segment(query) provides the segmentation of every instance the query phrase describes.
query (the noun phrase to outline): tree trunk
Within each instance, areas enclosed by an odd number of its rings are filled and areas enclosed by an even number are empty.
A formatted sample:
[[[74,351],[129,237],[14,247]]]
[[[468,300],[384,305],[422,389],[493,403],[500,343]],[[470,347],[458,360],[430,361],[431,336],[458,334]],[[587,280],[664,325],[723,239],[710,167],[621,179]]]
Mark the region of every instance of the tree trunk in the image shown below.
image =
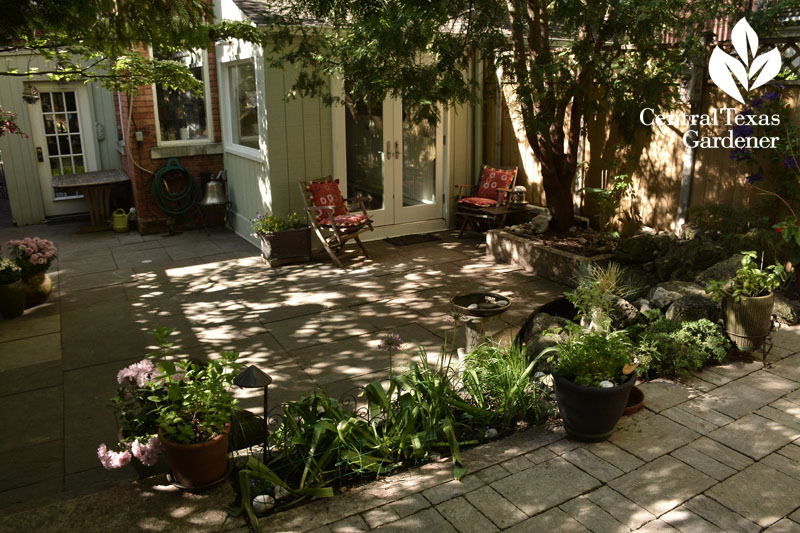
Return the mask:
[[[560,176],[556,173],[543,167],[542,170],[543,186],[545,193],[546,204],[553,216],[550,225],[551,230],[557,232],[565,232],[574,225],[574,210],[572,186],[573,180],[573,176]]]

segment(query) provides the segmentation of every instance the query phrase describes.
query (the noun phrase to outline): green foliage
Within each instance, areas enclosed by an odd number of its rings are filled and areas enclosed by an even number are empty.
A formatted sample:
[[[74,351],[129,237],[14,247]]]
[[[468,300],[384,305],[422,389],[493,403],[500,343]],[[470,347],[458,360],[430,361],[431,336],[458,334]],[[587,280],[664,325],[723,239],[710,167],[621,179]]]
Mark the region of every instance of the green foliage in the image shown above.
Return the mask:
[[[769,228],[768,218],[754,210],[748,209],[743,209],[739,206],[734,206],[726,204],[710,204],[699,207],[689,207],[688,217],[692,225],[698,228],[726,234],[744,234],[755,228]]]
[[[289,214],[285,219],[277,216],[257,214],[251,221],[251,229],[257,234],[266,234],[305,227],[307,226],[306,222],[301,220],[296,213]]]
[[[638,372],[640,377],[650,379],[661,377],[678,377],[686,375],[688,372],[698,370],[708,363],[721,364],[725,362],[730,343],[720,330],[718,326],[706,319],[695,321],[679,323],[658,315],[654,320],[633,327],[630,331],[636,346],[636,357],[639,363]]]
[[[764,269],[759,268],[757,261],[757,253],[753,251],[744,251],[741,266],[732,280],[717,280],[709,282],[705,290],[712,295],[715,301],[720,301],[725,294],[732,295],[735,301],[739,301],[743,296],[752,297],[763,296],[781,286],[788,278],[783,266],[777,263],[768,266]]]
[[[775,230],[779,233],[784,243],[786,243],[793,250],[790,259],[793,265],[800,265],[800,222],[796,216],[788,216],[787,218],[773,226]]]
[[[13,261],[4,257],[0,257],[0,285],[13,283],[21,279],[21,268]]]
[[[190,444],[204,442],[223,432],[226,424],[230,422],[232,410],[236,407],[238,400],[234,399],[229,392],[233,379],[241,367],[236,361],[238,355],[234,352],[226,351],[221,353],[219,359],[213,359],[204,364],[186,360],[176,362],[165,360],[158,362],[159,378],[150,383],[151,395],[146,398],[155,405],[152,411],[157,415],[157,424],[168,440],[182,444]]]
[[[531,424],[541,423],[546,417],[546,406],[543,398],[548,397],[541,389],[541,385],[531,377],[538,360],[529,361],[526,350],[515,344],[510,348],[495,344],[487,344],[480,346],[466,357],[462,380],[464,388],[472,399],[480,408],[488,410],[497,417],[497,422],[503,431],[513,430],[517,422],[526,421]]]
[[[619,385],[623,367],[632,361],[634,349],[626,331],[618,331],[607,333],[588,331],[576,325],[571,325],[567,327],[569,334],[567,340],[556,347],[546,349],[543,353],[553,353],[548,360],[553,366],[554,372],[583,386],[592,387],[599,386],[600,381],[608,381]]]
[[[604,331],[610,330],[611,324],[611,312],[613,307],[614,297],[623,297],[633,292],[633,288],[627,283],[627,276],[623,268],[618,263],[610,262],[604,266],[595,263],[591,263],[584,267],[578,277],[578,286],[572,291],[565,293],[565,297],[577,308],[581,324],[588,327],[593,324],[592,328]]]
[[[613,178],[610,187],[604,188],[600,188],[586,187],[580,190],[587,193],[587,200],[596,202],[601,211],[600,218],[604,225],[604,229],[608,235],[614,238],[619,238],[619,233],[616,229],[616,220],[619,214],[622,200],[627,197],[631,197],[636,194],[632,183],[632,178],[628,175],[618,175]]]

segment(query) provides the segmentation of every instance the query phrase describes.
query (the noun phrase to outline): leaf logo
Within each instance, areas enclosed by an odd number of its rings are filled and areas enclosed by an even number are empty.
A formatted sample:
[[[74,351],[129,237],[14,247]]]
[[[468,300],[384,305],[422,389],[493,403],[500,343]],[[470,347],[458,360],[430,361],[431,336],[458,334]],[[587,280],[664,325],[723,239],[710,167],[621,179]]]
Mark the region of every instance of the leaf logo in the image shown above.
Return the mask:
[[[773,79],[781,70],[782,62],[780,53],[776,47],[765,53],[757,56],[758,46],[758,35],[743,17],[733,28],[731,38],[733,46],[739,59],[715,47],[711,55],[709,63],[709,74],[712,80],[721,90],[741,103],[745,103],[736,81],[746,92],[761,86]]]

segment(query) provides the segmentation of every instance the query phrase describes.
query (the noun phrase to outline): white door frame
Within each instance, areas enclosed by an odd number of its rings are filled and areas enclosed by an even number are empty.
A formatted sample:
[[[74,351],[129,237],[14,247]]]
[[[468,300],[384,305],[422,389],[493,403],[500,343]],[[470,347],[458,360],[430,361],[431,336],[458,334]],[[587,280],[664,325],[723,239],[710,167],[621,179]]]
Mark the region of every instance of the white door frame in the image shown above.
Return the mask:
[[[444,170],[445,166],[444,133],[446,126],[445,120],[437,125],[436,146],[435,189],[435,201],[432,205],[403,206],[403,172],[402,165],[403,141],[402,106],[400,99],[387,99],[383,105],[383,121],[384,127],[382,148],[390,147],[391,155],[382,150],[384,169],[384,209],[369,211],[376,226],[388,226],[416,222],[440,220],[444,222],[444,209],[450,193],[445,186]],[[333,177],[339,180],[341,190],[346,196],[347,186],[347,150],[345,106],[341,103],[332,105],[333,155]],[[341,102],[344,95],[344,81],[335,77],[331,83],[332,95]]]
[[[41,99],[27,106],[32,139],[34,143],[34,150],[41,147],[42,155],[42,162],[38,158],[38,153],[34,154],[37,160],[37,169],[41,187],[42,202],[46,216],[53,216],[73,214],[88,211],[88,206],[83,196],[79,196],[63,198],[55,198],[53,193],[51,169],[43,121]],[[80,83],[61,84],[57,83],[36,83],[40,93],[52,92],[71,91],[75,93],[77,110],[80,127],[80,135],[83,151],[84,169],[88,172],[98,170],[98,160],[94,140],[90,135],[94,134],[94,126],[91,119],[90,105],[87,87]]]

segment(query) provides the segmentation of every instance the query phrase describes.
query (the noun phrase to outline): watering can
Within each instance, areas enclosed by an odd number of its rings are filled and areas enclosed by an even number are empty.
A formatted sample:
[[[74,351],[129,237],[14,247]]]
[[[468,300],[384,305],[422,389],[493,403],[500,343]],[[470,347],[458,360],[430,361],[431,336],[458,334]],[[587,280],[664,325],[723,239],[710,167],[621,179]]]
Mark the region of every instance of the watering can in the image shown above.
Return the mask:
[[[113,232],[124,233],[129,231],[129,215],[124,209],[118,208],[113,212],[112,217],[112,222]]]

